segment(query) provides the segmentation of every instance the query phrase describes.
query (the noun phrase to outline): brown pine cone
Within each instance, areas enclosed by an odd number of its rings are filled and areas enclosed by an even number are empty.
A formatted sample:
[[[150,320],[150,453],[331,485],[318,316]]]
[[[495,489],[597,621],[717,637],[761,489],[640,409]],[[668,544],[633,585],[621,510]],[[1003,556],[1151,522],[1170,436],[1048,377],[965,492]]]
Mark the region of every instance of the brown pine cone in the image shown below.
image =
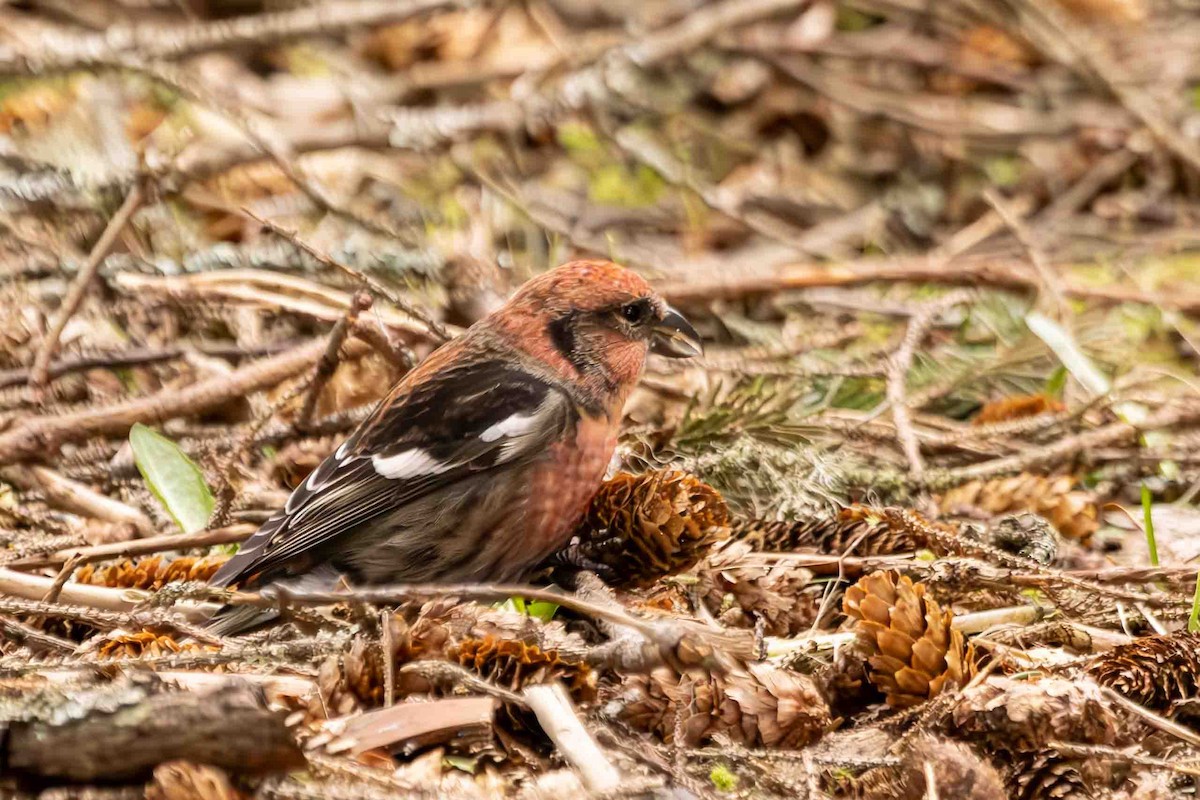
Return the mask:
[[[865,577],[847,589],[843,601],[843,612],[851,619],[861,645],[870,653],[868,677],[886,696],[888,704],[898,708],[916,705],[934,697],[950,685],[963,685],[972,653],[965,645],[963,635],[951,627],[953,611],[941,609],[937,602],[927,595],[925,586],[893,571],[879,571]]]
[[[991,748],[1022,752],[1038,750],[1055,740],[1092,744],[1113,745],[1118,738],[1118,721],[1099,688],[1091,682],[1051,678],[1032,680],[1015,680],[1002,676],[993,676],[983,683],[964,689],[951,714],[951,730],[955,735],[985,740]]]
[[[649,586],[663,576],[683,571],[695,565],[714,543],[728,537],[729,515],[726,505],[717,491],[693,476],[676,470],[655,470],[636,475],[624,472],[605,482],[593,498],[586,514],[576,531],[577,552],[564,555],[564,560],[579,560],[583,566],[594,564],[607,569],[608,577],[623,589]]]
[[[621,718],[637,729],[656,733],[665,742],[673,742],[676,729],[676,715],[682,713],[682,745],[693,746],[712,741],[719,736],[748,747],[799,748],[820,738],[831,724],[829,707],[815,683],[808,676],[763,663],[748,664],[745,671],[733,671],[725,674],[697,672],[679,675],[667,668],[661,668],[651,673],[626,676],[609,706]]]
[[[1097,795],[1093,793],[1089,782],[1081,770],[1078,762],[1064,757],[1052,750],[1042,750],[1022,755],[1009,769],[1007,779],[1008,795],[1016,800],[1095,800]]]
[[[732,536],[737,539],[751,543],[755,550],[770,552],[790,552],[810,547],[824,553],[866,555],[884,555],[915,550],[916,546],[911,536],[881,519],[871,516],[863,507],[853,506],[842,510],[835,516],[809,518],[796,521],[771,521],[755,520],[741,521],[736,524]]]
[[[1085,671],[1100,684],[1111,688],[1140,704],[1160,711],[1165,710],[1174,702],[1194,697],[1200,689],[1200,633],[1179,632],[1167,635],[1152,635],[1139,638],[1128,644],[1118,646],[1096,657],[1086,666]]]
[[[1065,411],[1066,407],[1061,401],[1043,394],[1017,395],[986,403],[972,421],[973,425],[980,426],[1030,417],[1045,413],[1055,413]]]
[[[96,650],[97,658],[105,659],[153,658],[190,651],[199,651],[203,650],[214,652],[220,649],[214,646],[202,646],[193,642],[180,643],[171,636],[147,631],[140,631],[135,633],[118,633],[107,638],[100,642]]]
[[[595,699],[597,675],[583,661],[565,660],[555,650],[543,651],[538,646],[512,639],[503,639],[489,635],[483,637],[462,640],[450,653],[451,657],[493,683],[516,692],[529,685],[561,680],[577,702]]]
[[[1041,476],[1030,473],[984,481],[972,481],[952,489],[938,499],[940,511],[951,515],[972,510],[980,510],[992,515],[1011,513],[1030,512],[1046,517],[1062,535],[1069,538],[1085,541],[1099,528],[1099,511],[1096,499],[1090,492],[1076,488],[1077,481],[1069,475]]]
[[[728,542],[716,549],[692,571],[696,578],[692,595],[699,598],[710,612],[727,627],[754,627],[758,620],[763,620],[766,635],[790,637],[810,628],[817,616],[820,604],[822,585],[811,582],[811,574],[806,570],[784,563],[774,565],[757,563],[747,557],[753,555],[747,542]]]
[[[879,768],[866,773],[860,782],[865,800],[924,800],[932,795],[927,784],[927,770],[932,772],[937,796],[957,800],[997,800],[1006,796],[1001,776],[990,763],[966,744],[921,733],[901,753],[901,762],[896,768]]]
[[[170,560],[158,555],[133,560],[129,559],[105,566],[86,565],[77,571],[75,580],[80,583],[118,588],[132,588],[146,590],[156,590],[171,582],[192,581],[207,582],[230,556],[221,554],[202,557],[181,557]]]

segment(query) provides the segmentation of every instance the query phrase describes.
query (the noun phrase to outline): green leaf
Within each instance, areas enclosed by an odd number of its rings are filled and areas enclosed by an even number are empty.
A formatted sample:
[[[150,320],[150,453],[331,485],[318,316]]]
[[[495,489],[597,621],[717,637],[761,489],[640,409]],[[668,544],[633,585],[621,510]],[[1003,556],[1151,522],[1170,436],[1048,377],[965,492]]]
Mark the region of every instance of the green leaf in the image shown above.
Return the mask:
[[[175,443],[145,425],[137,423],[130,430],[129,439],[137,466],[148,487],[184,532],[190,533],[205,529],[215,503],[214,498],[199,468]]]
[[[1147,541],[1150,565],[1158,568],[1159,563],[1154,526],[1152,515],[1152,494],[1150,488],[1144,483],[1141,487],[1141,502],[1143,511],[1145,534]]]
[[[555,603],[544,601],[529,601],[519,596],[512,596],[502,602],[496,603],[493,607],[498,610],[514,612],[548,622],[552,619],[560,606]]]
[[[556,603],[545,601],[533,601],[526,604],[526,612],[528,616],[538,619],[544,622],[548,622],[553,618],[560,606]]]
[[[1067,380],[1068,372],[1065,367],[1060,366],[1054,370],[1047,380],[1045,386],[1045,395],[1062,400]]]

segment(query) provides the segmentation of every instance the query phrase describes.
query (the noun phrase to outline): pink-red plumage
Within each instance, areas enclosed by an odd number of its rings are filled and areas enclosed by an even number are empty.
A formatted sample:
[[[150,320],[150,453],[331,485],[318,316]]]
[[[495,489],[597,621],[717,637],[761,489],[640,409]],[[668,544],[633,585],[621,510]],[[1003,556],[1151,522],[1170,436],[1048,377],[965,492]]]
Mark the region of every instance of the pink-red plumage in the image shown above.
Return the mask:
[[[648,350],[673,356],[692,355],[700,348],[695,331],[660,299],[641,277],[608,261],[576,261],[525,283],[508,303],[435,352],[394,387],[360,428],[295,491],[283,510],[263,526],[213,579],[215,585],[267,586],[274,584],[328,587],[342,580],[358,583],[425,581],[503,580],[516,578],[565,544],[601,479],[614,450],[623,404],[643,371]],[[227,633],[255,620],[233,614],[216,623]]]

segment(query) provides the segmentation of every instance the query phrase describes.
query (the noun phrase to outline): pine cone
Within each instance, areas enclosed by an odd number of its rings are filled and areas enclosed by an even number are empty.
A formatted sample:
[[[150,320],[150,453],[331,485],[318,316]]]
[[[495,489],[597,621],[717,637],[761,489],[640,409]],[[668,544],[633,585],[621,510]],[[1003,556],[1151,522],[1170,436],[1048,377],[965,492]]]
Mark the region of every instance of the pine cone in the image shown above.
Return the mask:
[[[656,470],[637,475],[622,473],[605,482],[592,500],[585,517],[576,531],[578,557],[609,568],[622,588],[647,587],[665,575],[682,571],[694,566],[714,543],[728,536],[729,514],[724,501],[716,490],[687,473],[673,470]]]
[[[860,783],[863,788],[865,800],[923,800],[931,796],[927,782],[926,768],[932,769],[937,796],[959,800],[995,800],[1006,796],[1001,776],[990,763],[965,744],[920,733],[902,752],[900,766],[893,768],[878,768],[864,775]]]
[[[994,515],[1023,512],[1031,512],[1047,518],[1062,536],[1085,541],[1099,528],[1099,512],[1095,497],[1089,492],[1077,489],[1075,479],[1068,475],[1040,476],[1028,472],[1014,476],[985,481],[977,480],[961,485],[944,494],[938,501],[942,512],[951,515],[974,508]]]
[[[189,651],[204,651],[214,652],[220,649],[214,646],[202,646],[193,642],[181,643],[170,636],[147,631],[141,631],[134,633],[117,633],[101,641],[96,650],[97,657],[102,659],[152,658]]]
[[[527,685],[562,680],[576,701],[588,701],[594,699],[596,690],[596,675],[585,662],[563,660],[556,650],[543,651],[538,647],[515,639],[502,639],[489,635],[480,638],[464,639],[449,654],[462,665],[471,669],[486,679],[504,688],[517,692]]]
[[[1066,410],[1066,406],[1061,401],[1043,394],[1018,395],[986,403],[972,421],[973,425],[980,426],[1036,416],[1045,413],[1058,413]]]
[[[935,600],[927,596],[925,586],[893,571],[880,571],[867,576],[847,589],[843,601],[843,612],[851,619],[860,643],[870,652],[868,676],[872,683],[884,692],[889,706],[900,707],[916,705],[934,697],[951,684],[962,685],[972,653],[965,645],[962,634],[951,627],[952,610],[943,611]]]
[[[951,714],[952,732],[956,735],[982,739],[992,748],[1017,752],[1038,750],[1054,740],[1091,744],[1113,745],[1118,738],[1118,720],[1096,685],[1086,681],[1076,682],[1058,678],[1044,678],[1034,681],[1021,681],[995,675],[983,683],[964,689]]]
[[[1174,702],[1194,697],[1200,689],[1200,633],[1179,632],[1174,634],[1145,636],[1095,657],[1085,669],[1096,681],[1149,708],[1164,711]]]
[[[621,718],[637,729],[656,733],[665,742],[673,742],[676,729],[676,715],[682,713],[683,745],[693,746],[712,741],[719,736],[748,747],[798,748],[817,740],[832,724],[828,705],[814,682],[808,676],[763,663],[748,664],[745,672],[677,674],[664,667],[649,674],[626,676],[609,706]]]
[[[1042,750],[1021,756],[1011,768],[1006,781],[1008,789],[1007,795],[1015,800],[1096,800],[1097,795],[1092,792],[1088,781],[1080,770],[1077,762],[1070,760],[1051,750]]]
[[[747,561],[752,552],[746,542],[729,542],[712,552],[694,571],[696,578],[692,596],[700,598],[707,610],[728,627],[753,627],[760,618],[764,622],[766,635],[790,637],[810,628],[818,613],[822,586],[813,584],[809,571],[784,563],[769,565]]]
[[[135,560],[127,559],[117,563],[97,568],[94,564],[85,565],[76,572],[76,582],[118,588],[130,588],[146,590],[156,590],[171,582],[193,581],[207,582],[228,559],[228,555],[214,555],[202,557],[180,557],[172,560],[156,555]]]
[[[863,507],[851,506],[830,517],[817,517],[794,521],[767,521],[757,520],[741,521],[735,527],[732,537],[751,543],[755,550],[770,552],[790,552],[810,547],[824,553],[866,555],[884,555],[915,550],[916,546],[911,535],[871,515]]]
[[[228,775],[222,770],[208,765],[178,760],[165,762],[154,768],[152,783],[148,784],[145,791],[145,800],[241,800],[247,796],[233,786]]]

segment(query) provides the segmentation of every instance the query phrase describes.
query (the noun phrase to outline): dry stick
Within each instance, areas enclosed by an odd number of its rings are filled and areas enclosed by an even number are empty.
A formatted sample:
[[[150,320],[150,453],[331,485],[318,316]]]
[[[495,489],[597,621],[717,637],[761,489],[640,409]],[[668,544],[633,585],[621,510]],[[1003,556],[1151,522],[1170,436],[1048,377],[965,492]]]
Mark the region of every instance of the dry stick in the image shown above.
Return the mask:
[[[983,197],[996,212],[1011,231],[1023,249],[1038,275],[1044,288],[1049,291],[1055,305],[1057,317],[1061,322],[1071,314],[1065,298],[1061,279],[1049,264],[1044,252],[1035,239],[1033,232],[1026,226],[1019,213],[1011,204],[992,189],[984,189]]]
[[[887,377],[887,399],[891,406],[898,439],[910,466],[910,475],[914,478],[920,478],[924,472],[924,462],[920,452],[920,443],[913,427],[907,399],[907,375],[912,366],[916,350],[941,312],[971,299],[972,295],[969,291],[955,291],[925,305],[914,314],[909,323],[903,340],[899,348],[888,362]]]
[[[450,333],[436,320],[427,313],[409,303],[369,276],[341,262],[299,238],[297,232],[288,230],[265,218],[258,216],[248,209],[242,207],[241,212],[299,248],[325,267],[340,271],[371,289],[375,293],[385,298],[396,307],[414,319],[425,325],[428,331],[443,342],[452,338]]]
[[[44,386],[49,380],[50,363],[58,348],[60,337],[68,322],[81,304],[89,287],[94,279],[101,263],[116,243],[119,236],[143,201],[145,191],[136,183],[128,192],[122,204],[113,216],[81,266],[37,351],[31,368],[30,383],[35,386]]]
[[[65,549],[48,554],[23,558],[8,562],[5,566],[14,569],[29,569],[61,566],[71,559],[78,559],[79,565],[110,559],[125,558],[174,550],[199,548],[245,541],[257,529],[255,525],[244,523],[228,527],[201,531],[189,534],[171,534],[145,538],[139,540]]]
[[[0,598],[0,614],[14,614],[33,615],[86,623],[90,626],[106,630],[119,628],[139,630],[151,628],[170,628],[207,644],[224,644],[226,640],[213,635],[177,616],[169,609],[148,609],[126,612],[102,611],[92,606],[27,599],[17,597],[5,596]]]
[[[52,362],[48,369],[48,376],[51,380],[70,373],[99,368],[114,368],[172,360],[193,351],[201,354],[223,358],[271,355],[297,343],[293,342],[268,342],[246,346],[225,342],[185,342],[159,347],[143,347],[112,351],[84,353]],[[30,381],[31,368],[19,367],[0,371],[0,389]]]
[[[871,259],[833,264],[798,262],[782,264],[769,273],[706,281],[696,278],[660,285],[660,292],[670,301],[676,303],[700,302],[716,299],[736,299],[747,295],[773,293],[789,290],[835,286],[852,286],[878,281],[898,281],[979,286],[984,285],[1014,290],[1033,290],[1039,286],[1039,278],[1022,261],[997,259],[966,259],[950,262],[940,258],[921,256],[895,259]],[[1191,313],[1200,313],[1200,293],[1173,292],[1159,293],[1121,287],[1095,287],[1064,280],[1063,291],[1067,296],[1112,303],[1139,303]]]
[[[1200,403],[1194,408],[1170,408],[1158,410],[1136,424],[1124,421],[1115,422],[1097,429],[1065,437],[1056,442],[1022,453],[949,470],[945,473],[945,477],[956,485],[977,479],[986,479],[1006,474],[1022,472],[1033,468],[1057,463],[1134,436],[1142,431],[1157,430],[1174,427],[1200,424]]]
[[[46,633],[16,620],[10,619],[4,616],[0,616],[0,636],[20,644],[60,653],[69,654],[74,652],[76,648],[74,643]]]
[[[277,12],[181,25],[113,25],[101,32],[69,36],[42,37],[37,53],[26,53],[10,48],[0,49],[0,74],[45,74],[50,71],[69,70],[92,65],[107,56],[132,51],[144,58],[178,58],[208,50],[234,48],[249,45],[260,46],[267,43],[312,34],[328,35],[353,27],[368,26],[397,21],[438,9],[459,5],[451,0],[327,0],[321,3]]]
[[[132,526],[139,536],[150,536],[156,532],[152,520],[142,511],[98,492],[87,486],[40,465],[34,465],[27,468],[20,466],[0,468],[0,478],[22,489],[36,488],[41,490],[50,504],[71,512],[98,519]]]
[[[371,306],[372,296],[361,290],[353,296],[350,308],[334,326],[329,335],[327,346],[318,363],[313,377],[310,383],[297,423],[297,429],[308,430],[311,424],[321,392],[335,371],[339,362],[341,349],[350,330],[356,323],[361,312]]]
[[[562,755],[577,771],[586,789],[592,793],[603,794],[616,791],[622,781],[622,776],[581,722],[564,688],[558,683],[528,686],[524,692],[525,699],[544,731]]]
[[[68,582],[61,590],[61,602],[65,604],[87,606],[106,611],[117,612],[131,612],[140,604],[151,597],[150,592],[128,589],[117,589]],[[8,568],[0,568],[0,599],[23,598],[30,600],[42,600],[53,585],[53,579],[16,571]],[[177,612],[195,619],[206,619],[218,610],[218,604],[205,602],[176,605]]]
[[[181,416],[203,413],[233,399],[277,384],[310,367],[324,350],[325,341],[313,340],[278,355],[249,364],[230,373],[203,380],[182,388],[165,389],[153,395],[107,406],[58,416],[41,416],[24,419],[0,436],[0,464],[9,464],[22,460],[51,454],[64,443],[83,441],[98,435],[124,435],[134,423],[156,424]]]

